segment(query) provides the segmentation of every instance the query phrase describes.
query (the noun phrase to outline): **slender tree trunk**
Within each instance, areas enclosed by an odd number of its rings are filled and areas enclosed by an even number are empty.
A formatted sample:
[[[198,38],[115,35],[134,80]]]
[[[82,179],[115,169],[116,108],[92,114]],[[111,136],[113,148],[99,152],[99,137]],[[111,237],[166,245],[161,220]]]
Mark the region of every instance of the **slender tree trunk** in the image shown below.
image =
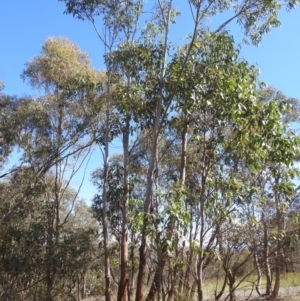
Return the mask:
[[[190,296],[192,292],[191,293],[190,278],[192,266],[192,263],[194,255],[194,249],[190,246],[192,246],[192,242],[196,239],[197,231],[198,233],[199,221],[199,217],[196,222],[195,229],[194,228],[193,230],[193,225],[192,224],[190,228],[189,247],[190,245],[189,250],[188,256],[187,267],[184,276],[184,281],[183,286],[184,284],[183,290],[183,294],[186,296]],[[192,207],[190,212],[191,218],[192,221],[193,217]],[[194,231],[194,235],[191,233]],[[196,281],[192,282],[195,283],[195,282]]]
[[[47,285],[46,297],[45,301],[53,301],[52,292],[53,285],[51,277],[51,275],[47,275],[46,279]]]
[[[81,294],[81,299],[85,299],[87,297],[86,282],[87,277],[87,273],[85,272],[82,278]]]
[[[46,260],[47,263],[46,268],[46,292],[45,301],[52,301],[53,299],[52,295],[53,283],[53,253],[54,255],[53,248],[53,243],[54,245],[53,238],[54,231],[53,226],[53,221],[52,216],[53,212],[49,210],[48,217],[48,237],[47,241]]]
[[[178,288],[180,281],[180,279],[178,279],[178,275],[179,267],[175,265],[175,266],[173,265],[171,269],[171,275],[172,273],[171,282],[171,286],[169,290],[168,297],[167,301],[173,301],[176,296],[176,295],[178,292]],[[178,249],[179,243],[179,237],[177,232],[175,235],[175,246],[176,244],[175,258],[179,258],[179,256],[180,250]]]
[[[146,299],[146,301],[149,301],[154,300],[157,293],[160,290],[162,282],[162,273],[168,259],[167,251],[168,245],[165,243],[163,243],[163,248],[162,246],[161,254],[158,260],[157,265],[154,276],[151,286],[150,290]],[[169,224],[168,227],[166,236],[168,237],[165,239],[169,239],[169,237],[172,233],[173,224]]]
[[[177,275],[178,271],[178,267],[176,265],[175,267],[173,266],[171,270],[171,285],[168,293],[168,297],[167,301],[173,301],[177,291],[177,282],[178,278]],[[177,249],[176,252],[175,256],[176,258],[180,255],[177,253],[179,253]],[[178,237],[177,236],[177,241],[178,241]],[[177,243],[178,246],[178,242]]]
[[[277,298],[279,294],[280,285],[281,275],[281,269],[283,261],[283,255],[280,249],[280,247],[281,249],[280,242],[278,244],[278,250],[276,253],[276,257],[275,264],[276,262],[275,273],[275,280],[274,287],[270,296],[268,299],[268,301],[275,301]]]
[[[218,235],[219,252],[222,259],[222,266],[225,273],[224,281],[222,291],[220,292],[219,297],[220,298],[225,288],[226,282],[226,280],[229,286],[229,300],[232,301],[236,301],[235,290],[234,283],[235,285],[235,275],[234,271],[230,268],[230,259],[231,255],[227,252],[230,252],[230,248],[225,248],[224,249],[222,235]]]
[[[52,291],[55,278],[56,270],[56,266],[53,259],[55,248],[59,242],[60,238],[60,214],[61,192],[61,163],[59,159],[55,166],[54,191],[54,204],[52,205],[48,194],[46,194],[46,198],[48,202],[48,230],[47,251],[47,255],[46,253],[48,264],[47,262],[46,281],[47,285],[46,300],[51,301],[53,300]],[[56,158],[58,159],[60,156],[60,152],[62,144],[62,126],[64,114],[64,107],[60,103],[60,97],[58,89],[56,91],[56,100],[59,106],[56,127]]]
[[[178,287],[178,292],[181,294],[183,290],[184,284],[184,278],[185,272],[184,268],[182,268],[179,274]],[[185,258],[184,254],[186,245],[185,242],[186,241],[183,241],[182,248],[181,252],[180,253],[180,257],[183,265],[184,261],[185,263]],[[188,233],[184,233],[184,236],[188,235],[186,234]],[[186,209],[187,211],[187,208]],[[187,260],[188,262],[188,259]]]
[[[198,297],[198,301],[202,301],[203,299],[203,283],[204,255],[205,257],[204,250],[204,229],[205,225],[204,220],[204,189],[206,181],[206,176],[204,170],[202,172],[202,177],[200,201],[200,225],[199,242],[199,246],[200,252],[198,256],[197,271],[197,279]],[[205,152],[204,155],[205,157]]]
[[[231,269],[228,269],[227,271],[227,275],[229,286],[229,295],[230,301],[235,301],[237,300],[235,294],[235,286],[234,288],[235,281],[235,277]]]
[[[134,277],[134,271],[135,273],[134,264],[134,249],[135,249],[133,244],[132,243],[131,249],[131,255],[130,253],[131,259],[131,281],[129,290],[128,299],[130,301],[131,301],[131,299],[133,295],[134,285],[135,287],[134,282],[135,278]],[[133,232],[132,234],[132,241],[133,243]]]
[[[276,266],[275,267],[275,280],[274,287],[270,296],[267,301],[275,301],[277,298],[279,294],[281,275],[281,271],[283,264],[282,242],[279,239],[277,243],[277,248],[275,262]],[[276,217],[277,229],[278,233],[282,233],[284,229],[284,218],[280,208],[280,199],[279,194],[276,189],[279,183],[280,175],[278,175],[275,179],[275,190],[276,212]]]
[[[106,118],[105,135],[104,160],[104,166],[103,189],[102,196],[103,208],[102,212],[103,228],[104,250],[105,261],[104,259],[105,265],[105,301],[111,301],[111,283],[110,260],[110,252],[108,236],[108,218],[107,214],[108,210],[107,199],[107,192],[108,170],[109,144],[109,121],[110,113],[109,108],[111,100],[110,89],[110,75],[108,72],[108,78],[106,106]]]
[[[222,287],[218,294],[217,294],[215,290],[215,299],[216,301],[220,300],[225,290],[227,282],[227,275],[226,273],[224,278]]]
[[[197,266],[197,281],[198,297],[198,301],[203,301],[204,294],[203,293],[203,263],[202,256],[201,258],[199,254],[199,259]]]
[[[129,283],[128,258],[128,233],[129,207],[128,209],[129,203],[129,169],[128,171],[129,165],[129,127],[130,117],[127,113],[125,123],[125,128],[123,131],[123,140],[124,162],[124,193],[122,205],[122,222],[121,245],[121,267],[119,284],[118,295],[118,301],[125,301],[128,293]]]
[[[257,273],[257,281],[256,285],[255,289],[256,287],[256,291],[260,297],[262,294],[260,290],[261,284],[261,279],[262,273],[258,257],[256,250],[255,249],[253,253],[254,259],[254,263]]]
[[[266,278],[266,289],[265,293],[268,297],[271,293],[272,289],[272,276],[270,264],[270,250],[269,245],[268,228],[264,212],[262,212],[263,228],[264,226],[263,235],[264,257],[264,262]]]

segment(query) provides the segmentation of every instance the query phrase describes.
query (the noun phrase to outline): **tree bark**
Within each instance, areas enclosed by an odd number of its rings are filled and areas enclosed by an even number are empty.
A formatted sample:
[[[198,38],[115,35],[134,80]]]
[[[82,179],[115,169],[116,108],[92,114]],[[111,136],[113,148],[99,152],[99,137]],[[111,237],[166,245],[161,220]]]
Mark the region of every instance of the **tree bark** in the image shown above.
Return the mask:
[[[129,209],[129,169],[128,171],[129,165],[129,135],[130,117],[128,113],[126,113],[125,128],[123,131],[123,140],[124,162],[124,183],[123,185],[124,193],[122,205],[122,222],[121,245],[121,267],[119,284],[118,295],[118,301],[125,301],[128,294],[129,285],[128,256],[128,231]]]
[[[270,295],[272,288],[272,276],[270,264],[270,253],[268,232],[268,228],[264,212],[262,212],[263,228],[263,243],[264,251],[263,249],[264,255],[264,262],[266,278],[266,289],[265,293],[268,297]]]
[[[105,260],[104,258],[105,266],[105,301],[111,301],[111,283],[110,260],[110,252],[108,236],[108,218],[107,214],[108,210],[107,199],[107,192],[108,170],[109,144],[109,119],[110,113],[109,108],[111,100],[110,89],[110,75],[108,72],[108,76],[107,83],[108,81],[107,90],[106,108],[105,135],[105,143],[103,160],[104,162],[104,166],[103,189],[102,196],[103,208],[102,212],[103,228],[104,250]]]
[[[235,290],[234,283],[235,285],[235,278],[234,274],[231,269],[228,269],[227,272],[227,277],[229,285],[229,295],[230,301],[236,301]]]
[[[155,161],[157,157],[157,143],[161,128],[162,103],[163,99],[163,94],[164,80],[166,68],[169,28],[169,26],[172,3],[172,0],[171,0],[167,19],[165,19],[165,30],[164,53],[164,60],[162,63],[158,95],[158,99],[156,104],[155,115],[155,119],[153,129],[153,134],[150,160],[147,175],[147,179],[146,194],[144,206],[144,215],[142,233],[142,239],[140,248],[139,253],[140,257],[138,277],[137,280],[136,301],[142,301],[143,295],[143,289],[144,283],[146,262],[147,244],[147,230],[149,223],[149,215],[152,202],[153,186],[152,188],[155,166]]]
[[[277,298],[279,294],[280,284],[281,276],[282,258],[282,254],[280,250],[280,248],[277,252],[276,257],[276,261],[275,259],[276,264],[275,271],[275,280],[274,287],[270,296],[268,299],[268,301],[275,301]],[[280,245],[279,248],[281,247]]]
[[[160,257],[158,261],[157,266],[152,284],[150,290],[146,299],[148,301],[154,301],[156,295],[160,290],[162,283],[163,275],[163,271],[169,256],[167,253],[168,249],[168,245],[166,241],[165,241],[162,248]],[[184,185],[186,176],[186,167],[187,145],[187,123],[186,121],[182,133],[182,143],[181,160],[180,177],[180,181],[181,185]],[[171,219],[170,220],[167,227],[167,232],[166,236],[168,241],[170,239],[174,229],[175,221]],[[173,287],[173,294],[174,292],[174,283],[172,283]]]
[[[277,246],[275,262],[276,266],[275,267],[275,280],[274,287],[270,296],[267,301],[275,301],[277,298],[279,294],[281,275],[281,269],[283,265],[282,243],[280,239],[278,239]],[[281,211],[280,206],[280,197],[278,192],[276,189],[280,181],[280,175],[279,173],[275,179],[275,191],[274,196],[275,194],[276,210],[276,223],[278,233],[282,233],[284,229],[284,217]]]
[[[256,250],[254,250],[253,254],[254,258],[254,263],[257,273],[257,282],[255,287],[256,291],[257,292],[260,297],[262,294],[260,290],[261,282],[261,278],[262,274],[260,264],[258,258],[258,256]],[[255,248],[255,246],[253,247]]]

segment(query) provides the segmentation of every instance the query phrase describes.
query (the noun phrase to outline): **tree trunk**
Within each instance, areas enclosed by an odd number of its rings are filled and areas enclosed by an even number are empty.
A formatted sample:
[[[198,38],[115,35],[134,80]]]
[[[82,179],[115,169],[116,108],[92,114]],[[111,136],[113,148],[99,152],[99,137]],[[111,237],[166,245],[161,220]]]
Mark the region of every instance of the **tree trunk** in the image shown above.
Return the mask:
[[[48,221],[49,225],[48,232],[47,249],[46,254],[46,263],[47,261],[46,270],[46,292],[45,301],[53,301],[52,293],[53,285],[53,221],[51,218],[51,214],[52,213],[48,214]]]
[[[193,242],[196,238],[198,232],[199,222],[199,217],[196,222],[195,228],[194,230],[192,225],[191,224],[190,229],[189,246],[190,246],[188,254],[188,260],[186,270],[184,274],[183,285],[183,295],[188,296],[190,296],[192,293],[192,288],[190,285],[190,278],[192,266],[192,263],[194,255],[194,249],[191,247]],[[191,221],[193,217],[193,213],[192,208],[190,212],[191,219]],[[193,281],[194,287],[195,285],[195,281]],[[194,231],[194,236],[193,233],[193,229]]]
[[[205,177],[203,173],[202,176],[202,188],[200,198],[200,226],[199,241],[199,248],[200,252],[198,256],[197,273],[197,277],[198,297],[198,301],[202,301],[203,299],[203,279],[204,259],[204,255],[205,257],[204,250],[204,225],[205,227],[204,218],[204,190],[206,179],[206,175]]]
[[[129,169],[128,171],[129,165],[129,135],[130,117],[128,113],[126,113],[125,128],[123,131],[123,140],[124,162],[124,193],[122,205],[122,223],[121,246],[121,267],[119,284],[118,293],[118,301],[125,301],[128,294],[129,285],[128,256],[128,231],[129,209]]]
[[[201,257],[199,255],[199,261],[197,265],[197,281],[198,297],[198,301],[203,301],[204,294],[203,291],[203,261]]]
[[[232,273],[231,269],[228,269],[227,273],[227,277],[229,285],[229,297],[230,301],[235,301],[237,300],[235,294],[235,288],[234,286],[235,282],[235,278],[233,272]]]
[[[267,224],[265,218],[264,212],[263,211],[262,215],[264,231],[263,241],[264,253],[264,260],[266,279],[266,289],[265,293],[267,296],[270,295],[272,288],[272,276],[270,264],[270,254],[268,236],[268,229]]]
[[[175,267],[173,268],[173,272],[171,276],[171,285],[169,290],[168,295],[167,301],[173,301],[176,293],[177,293],[176,287],[178,286],[176,286],[177,274],[178,269],[179,268]]]
[[[159,291],[161,287],[163,276],[163,271],[166,263],[169,257],[167,253],[168,249],[168,245],[166,241],[165,241],[162,248],[161,253],[161,257],[159,258],[153,281],[150,290],[146,299],[148,301],[154,301],[156,295]],[[187,153],[186,155],[187,149],[187,123],[186,121],[182,134],[182,145],[181,160],[180,177],[180,181],[181,185],[184,185],[186,174],[186,159]],[[174,229],[175,221],[171,219],[170,220],[167,227],[167,239],[168,241],[171,237]],[[175,286],[173,283],[171,285]]]
[[[262,274],[260,264],[258,258],[258,256],[256,250],[254,250],[253,254],[254,258],[254,262],[257,273],[257,278],[258,276],[256,285],[255,289],[256,287],[256,291],[260,297],[262,294],[260,290],[261,282],[261,278]]]
[[[282,243],[281,240],[278,240],[277,245],[276,255],[275,262],[276,265],[275,270],[275,281],[273,290],[269,298],[268,297],[268,301],[275,301],[278,296],[280,287],[281,269],[283,265]],[[276,217],[277,229],[278,233],[282,233],[284,229],[284,217],[281,211],[280,206],[280,198],[279,194],[276,189],[276,186],[278,186],[280,177],[280,173],[275,179],[275,190],[276,212]]]
[[[277,298],[279,294],[280,285],[281,275],[282,259],[283,259],[281,250],[280,251],[281,246],[279,241],[278,246],[278,251],[277,251],[275,263],[276,263],[275,272],[275,280],[274,287],[270,296],[268,299],[268,301],[275,301]]]
[[[46,296],[45,301],[53,301],[52,293],[53,285],[53,284],[50,272],[48,273],[47,271],[46,282],[47,287],[46,292]]]
[[[109,126],[109,117],[110,115],[109,108],[111,100],[110,89],[110,74],[108,74],[108,83],[107,87],[108,87],[106,103],[106,115],[105,136],[104,159],[103,157],[104,165],[103,189],[102,195],[103,209],[102,211],[103,227],[104,250],[104,254],[105,258],[104,262],[105,268],[105,301],[111,301],[111,283],[110,260],[110,252],[108,236],[108,218],[107,213],[108,209],[107,202],[107,191],[108,171],[108,167],[109,145],[109,132],[108,134]]]
[[[225,272],[225,275],[222,287],[218,294],[217,293],[215,290],[215,299],[216,301],[220,300],[225,290],[227,282],[227,275]]]
[[[81,294],[81,299],[85,299],[87,297],[87,293],[86,284],[87,273],[85,272],[82,278]]]
[[[166,256],[162,255],[163,257],[158,259],[157,267],[155,273],[154,278],[152,282],[150,290],[146,299],[146,301],[155,300],[155,297],[160,288],[162,281],[162,272],[166,263],[167,259]],[[164,252],[163,250],[162,252]]]

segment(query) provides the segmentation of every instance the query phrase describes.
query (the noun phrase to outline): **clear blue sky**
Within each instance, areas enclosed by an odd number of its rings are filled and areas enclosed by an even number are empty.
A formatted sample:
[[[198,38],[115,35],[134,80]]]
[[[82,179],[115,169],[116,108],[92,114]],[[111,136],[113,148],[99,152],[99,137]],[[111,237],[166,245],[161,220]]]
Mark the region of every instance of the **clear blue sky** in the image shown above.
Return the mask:
[[[63,14],[65,8],[64,4],[55,0],[1,0],[0,13],[0,78],[6,85],[4,92],[11,95],[22,95],[35,93],[19,78],[25,63],[40,53],[42,44],[49,36],[60,37],[66,37],[78,44],[83,51],[89,53],[94,67],[98,69],[103,67],[103,48],[91,25],[87,22],[76,20],[71,16]],[[288,96],[300,99],[300,7],[288,13],[284,10],[280,15],[282,26],[272,30],[270,34],[266,35],[259,47],[249,46],[244,46],[240,55],[260,69],[260,79],[280,90]],[[189,20],[181,20],[177,26],[176,33],[184,35],[190,30],[187,26]],[[91,185],[86,182],[82,195],[89,199],[93,196],[94,191]],[[242,32],[238,29],[234,29],[233,34],[237,39],[242,39]],[[97,165],[97,156],[93,157],[89,171]],[[187,16],[183,13],[181,18],[183,19]],[[174,42],[176,37],[173,34]]]

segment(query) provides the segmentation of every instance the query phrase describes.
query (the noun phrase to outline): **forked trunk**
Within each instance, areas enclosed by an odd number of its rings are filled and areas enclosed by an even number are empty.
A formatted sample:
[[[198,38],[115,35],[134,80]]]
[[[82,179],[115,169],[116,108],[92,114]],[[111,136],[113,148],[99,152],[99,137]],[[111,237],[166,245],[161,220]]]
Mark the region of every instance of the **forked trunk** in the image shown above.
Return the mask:
[[[146,299],[148,301],[154,301],[156,295],[160,290],[162,284],[164,268],[169,257],[168,254],[168,246],[167,241],[164,241],[163,244],[160,257],[158,261],[153,281],[150,290]],[[184,185],[186,174],[186,159],[187,153],[186,155],[187,149],[187,123],[186,123],[182,133],[182,145],[181,160],[180,179],[181,185]],[[167,227],[167,232],[166,236],[168,241],[171,237],[174,229],[175,222],[171,218]],[[173,279],[171,287],[173,287],[173,293],[175,288],[173,283],[175,280]]]
[[[256,291],[260,297],[262,294],[260,289],[261,283],[261,278],[262,274],[260,264],[258,258],[257,252],[254,249],[253,257],[254,255],[254,262],[257,273],[257,279],[256,288],[255,286]]]
[[[235,289],[234,285],[235,283],[235,279],[234,275],[231,270],[230,268],[227,272],[227,276],[229,285],[229,300],[231,301],[235,301],[237,300],[235,294]]]
[[[279,294],[281,276],[282,258],[282,254],[280,250],[277,251],[276,259],[275,278],[275,280],[274,287],[270,296],[268,299],[268,301],[275,301],[277,298]],[[280,246],[279,247],[280,249]]]

